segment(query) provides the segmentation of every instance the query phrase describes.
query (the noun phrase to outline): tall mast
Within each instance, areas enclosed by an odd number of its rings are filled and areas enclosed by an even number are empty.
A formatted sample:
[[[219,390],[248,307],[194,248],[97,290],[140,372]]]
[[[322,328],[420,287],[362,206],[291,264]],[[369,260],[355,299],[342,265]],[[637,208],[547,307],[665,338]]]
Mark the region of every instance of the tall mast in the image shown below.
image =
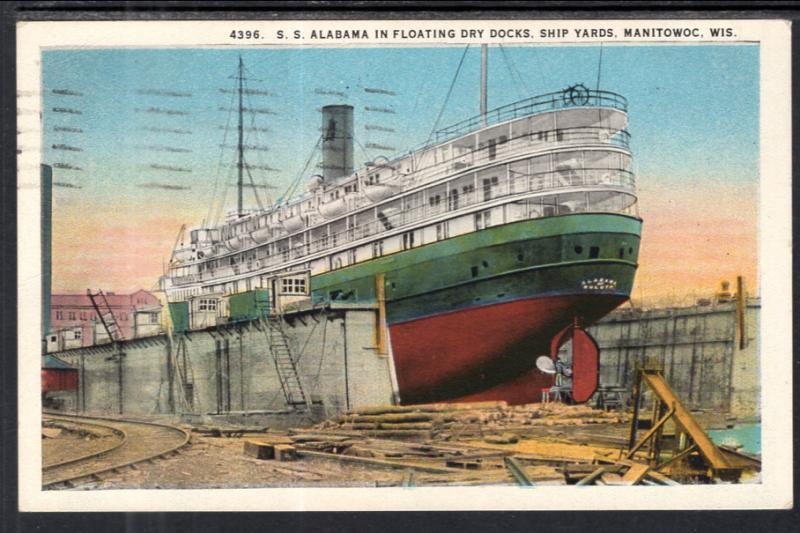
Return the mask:
[[[481,69],[480,114],[481,127],[485,127],[487,122],[487,81],[488,59],[488,46],[484,43],[481,47]]]
[[[238,194],[237,213],[239,217],[244,216],[243,205],[243,128],[243,80],[244,76],[243,69],[243,62],[241,56],[239,56],[238,89],[239,102],[238,109],[238,161],[237,165],[238,171],[238,179],[237,183],[238,189]]]

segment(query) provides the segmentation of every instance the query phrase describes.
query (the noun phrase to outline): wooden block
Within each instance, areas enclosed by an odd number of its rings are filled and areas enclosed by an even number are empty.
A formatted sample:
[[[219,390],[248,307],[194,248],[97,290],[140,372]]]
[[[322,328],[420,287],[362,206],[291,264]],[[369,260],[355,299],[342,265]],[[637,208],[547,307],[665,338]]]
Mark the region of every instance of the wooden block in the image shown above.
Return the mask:
[[[274,446],[274,455],[276,460],[281,461],[294,461],[297,457],[296,450],[293,446],[287,445],[279,444]]]
[[[275,456],[275,445],[266,442],[248,439],[244,441],[244,454],[247,456],[262,460],[273,459]]]

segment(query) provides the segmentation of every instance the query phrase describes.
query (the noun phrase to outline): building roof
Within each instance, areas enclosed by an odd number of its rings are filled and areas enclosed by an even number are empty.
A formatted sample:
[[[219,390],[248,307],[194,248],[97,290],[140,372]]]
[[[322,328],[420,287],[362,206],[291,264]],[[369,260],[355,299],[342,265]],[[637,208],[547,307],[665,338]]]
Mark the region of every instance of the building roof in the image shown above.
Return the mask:
[[[156,296],[144,290],[140,290],[128,295],[111,293],[106,292],[105,295],[109,305],[112,307],[129,307],[139,305],[143,305],[135,302],[135,296],[144,297],[147,301],[145,305],[160,305]],[[51,307],[92,307],[91,300],[87,294],[51,294]]]
[[[42,369],[46,369],[71,370],[76,370],[75,368],[64,361],[50,354],[46,354],[43,358],[42,365]]]

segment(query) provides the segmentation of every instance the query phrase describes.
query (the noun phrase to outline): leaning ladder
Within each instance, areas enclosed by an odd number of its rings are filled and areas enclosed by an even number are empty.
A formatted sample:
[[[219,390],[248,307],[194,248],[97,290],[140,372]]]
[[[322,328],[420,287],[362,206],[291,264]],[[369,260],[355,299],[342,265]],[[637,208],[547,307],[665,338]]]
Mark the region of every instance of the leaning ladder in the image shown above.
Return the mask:
[[[109,336],[111,342],[115,343],[123,340],[122,332],[117,323],[112,310],[109,305],[105,295],[101,289],[97,294],[93,294],[90,290],[87,289],[87,294],[104,328]]]
[[[275,314],[262,321],[270,353],[274,362],[280,385],[287,404],[297,408],[311,409],[311,400],[305,391],[293,356],[283,328],[283,317],[279,314]]]

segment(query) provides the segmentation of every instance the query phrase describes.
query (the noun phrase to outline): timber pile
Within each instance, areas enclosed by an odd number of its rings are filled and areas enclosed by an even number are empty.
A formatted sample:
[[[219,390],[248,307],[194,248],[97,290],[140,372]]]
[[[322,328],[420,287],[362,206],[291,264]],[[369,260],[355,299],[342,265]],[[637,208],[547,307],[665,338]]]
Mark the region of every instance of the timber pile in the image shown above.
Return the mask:
[[[429,440],[436,437],[445,439],[470,435],[480,435],[516,429],[522,430],[537,426],[575,426],[593,424],[611,424],[624,422],[627,415],[595,409],[585,405],[569,406],[557,403],[509,406],[504,402],[474,402],[476,403],[431,404],[404,406],[381,406],[361,409],[321,423],[314,427],[318,429],[354,432],[369,437],[412,440]]]

